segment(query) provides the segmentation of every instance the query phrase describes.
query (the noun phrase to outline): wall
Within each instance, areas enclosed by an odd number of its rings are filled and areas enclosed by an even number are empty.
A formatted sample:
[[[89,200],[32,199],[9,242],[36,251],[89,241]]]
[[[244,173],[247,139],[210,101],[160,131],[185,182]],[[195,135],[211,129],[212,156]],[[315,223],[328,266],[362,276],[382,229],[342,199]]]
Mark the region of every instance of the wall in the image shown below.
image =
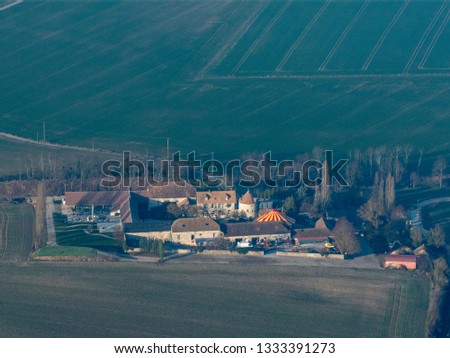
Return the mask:
[[[204,255],[232,255],[251,256],[264,256],[266,252],[262,251],[248,251],[245,255],[240,253],[236,251],[222,250],[204,250],[199,254]]]
[[[326,256],[322,256],[321,254],[317,253],[310,253],[290,252],[281,252],[277,251],[276,254],[278,256],[300,257],[309,258],[334,259],[343,260],[345,260],[344,255],[336,254],[330,254]]]
[[[196,244],[195,240],[197,239],[218,238],[223,236],[222,232],[219,230],[215,230],[217,231],[200,231],[178,232],[173,232],[172,235],[172,241],[186,245],[196,246]],[[192,235],[195,236],[193,240],[191,239]]]
[[[246,215],[248,218],[252,218],[256,217],[256,205],[254,204],[247,204],[239,203],[239,213],[243,211]]]
[[[275,234],[271,235],[259,235],[239,236],[226,236],[225,238],[233,242],[237,239],[244,239],[242,240],[251,242],[252,238],[257,238],[260,240],[268,240],[268,241],[280,239],[287,240],[285,239],[290,239],[290,235],[288,234]]]
[[[151,238],[159,240],[168,241],[170,240],[170,231],[165,231],[161,232],[157,231],[158,232],[136,232],[128,233],[133,236],[137,236],[145,238]]]

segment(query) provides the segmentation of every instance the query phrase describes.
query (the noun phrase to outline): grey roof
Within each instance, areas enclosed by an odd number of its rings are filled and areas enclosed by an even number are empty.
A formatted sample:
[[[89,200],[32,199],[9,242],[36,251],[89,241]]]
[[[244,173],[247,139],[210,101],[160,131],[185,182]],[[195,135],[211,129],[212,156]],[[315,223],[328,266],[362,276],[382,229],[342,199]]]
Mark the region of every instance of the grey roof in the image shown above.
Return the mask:
[[[225,225],[225,236],[231,237],[248,236],[272,235],[283,234],[289,234],[290,232],[288,228],[280,222],[242,222],[238,223],[229,223]]]
[[[172,221],[156,220],[150,220],[146,221],[137,223],[130,223],[124,224],[124,231],[128,233],[147,232],[170,232],[172,223]]]

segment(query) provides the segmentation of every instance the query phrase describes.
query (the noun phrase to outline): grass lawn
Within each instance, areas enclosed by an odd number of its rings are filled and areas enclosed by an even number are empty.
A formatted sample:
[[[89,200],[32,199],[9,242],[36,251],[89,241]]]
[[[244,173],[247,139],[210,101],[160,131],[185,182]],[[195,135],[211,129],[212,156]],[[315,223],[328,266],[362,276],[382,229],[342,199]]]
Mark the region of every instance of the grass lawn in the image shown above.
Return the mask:
[[[0,336],[21,337],[275,337],[424,337],[429,291],[429,279],[405,272],[396,271],[339,269],[335,268],[244,265],[211,265],[168,263],[163,265],[131,263],[71,263],[31,262],[25,265],[0,264],[0,316],[2,320]]]
[[[67,246],[51,246],[49,247],[44,247],[34,252],[34,256],[38,257],[41,256],[95,256],[98,252],[94,249],[85,247]]]
[[[112,233],[88,233],[88,224],[77,224],[67,225],[65,222],[65,216],[58,214],[54,214],[55,231],[56,235],[57,244],[61,246],[69,246],[86,247],[109,252],[122,252],[121,244],[114,239]]]

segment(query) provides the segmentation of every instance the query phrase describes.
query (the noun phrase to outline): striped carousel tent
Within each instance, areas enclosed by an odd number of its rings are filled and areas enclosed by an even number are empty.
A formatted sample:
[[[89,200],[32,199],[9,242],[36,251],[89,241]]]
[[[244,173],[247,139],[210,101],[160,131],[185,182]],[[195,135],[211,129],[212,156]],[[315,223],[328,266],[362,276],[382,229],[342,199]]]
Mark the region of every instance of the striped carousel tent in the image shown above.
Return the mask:
[[[295,220],[279,212],[275,209],[274,209],[270,211],[261,216],[256,219],[256,222],[281,222],[285,224],[290,226],[294,224]]]

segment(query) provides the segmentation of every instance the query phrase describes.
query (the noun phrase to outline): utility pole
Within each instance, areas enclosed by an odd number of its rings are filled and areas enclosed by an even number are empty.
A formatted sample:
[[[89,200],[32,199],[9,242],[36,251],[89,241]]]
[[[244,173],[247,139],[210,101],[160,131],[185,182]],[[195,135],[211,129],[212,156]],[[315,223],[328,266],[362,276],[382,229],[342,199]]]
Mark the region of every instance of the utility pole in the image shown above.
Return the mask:
[[[44,121],[43,123],[43,142],[47,141],[46,140],[46,125]]]

